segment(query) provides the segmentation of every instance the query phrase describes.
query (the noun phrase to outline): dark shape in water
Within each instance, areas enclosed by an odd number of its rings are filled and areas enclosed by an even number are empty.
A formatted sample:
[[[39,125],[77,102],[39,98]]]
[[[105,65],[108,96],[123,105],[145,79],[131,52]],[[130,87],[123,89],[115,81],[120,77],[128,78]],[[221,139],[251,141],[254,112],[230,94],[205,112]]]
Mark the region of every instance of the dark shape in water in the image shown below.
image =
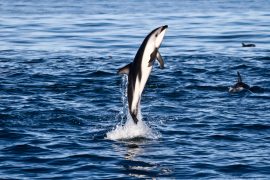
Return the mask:
[[[238,78],[237,83],[231,87],[229,87],[229,91],[230,93],[234,93],[239,92],[245,90],[250,90],[250,86],[242,82],[242,80],[241,76],[239,72],[237,72]]]
[[[232,93],[236,93],[244,91],[248,91],[252,93],[263,93],[265,89],[258,86],[254,86],[250,87],[250,86],[242,82],[242,80],[241,76],[239,72],[237,72],[238,78],[237,83],[231,87],[229,87],[229,92]]]
[[[242,43],[242,47],[256,47],[256,45],[254,44],[248,44]]]

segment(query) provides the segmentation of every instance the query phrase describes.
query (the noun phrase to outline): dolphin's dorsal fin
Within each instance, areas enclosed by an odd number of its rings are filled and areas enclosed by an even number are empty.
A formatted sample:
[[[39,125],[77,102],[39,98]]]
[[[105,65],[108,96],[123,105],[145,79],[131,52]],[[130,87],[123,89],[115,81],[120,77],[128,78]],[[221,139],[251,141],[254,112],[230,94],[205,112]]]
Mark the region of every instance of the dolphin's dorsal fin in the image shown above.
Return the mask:
[[[160,53],[159,52],[158,50],[157,53],[156,57],[159,62],[161,70],[162,69],[164,69],[164,61]]]
[[[130,67],[132,63],[129,64],[123,67],[118,70],[117,74],[127,74],[128,76],[130,69]]]
[[[242,79],[240,74],[237,70],[238,79],[238,83],[242,82]]]

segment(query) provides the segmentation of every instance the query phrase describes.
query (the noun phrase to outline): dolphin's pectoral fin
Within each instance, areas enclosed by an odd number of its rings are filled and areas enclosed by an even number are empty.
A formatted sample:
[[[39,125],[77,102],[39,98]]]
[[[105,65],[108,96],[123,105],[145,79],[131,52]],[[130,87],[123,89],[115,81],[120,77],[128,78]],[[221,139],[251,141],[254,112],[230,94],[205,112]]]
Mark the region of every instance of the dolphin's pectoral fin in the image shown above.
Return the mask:
[[[160,53],[159,52],[158,50],[156,56],[156,57],[159,62],[161,70],[162,69],[164,69],[164,61]]]
[[[242,82],[242,79],[240,74],[237,70],[238,79],[238,83]]]
[[[157,51],[158,53],[157,49],[157,47],[151,54],[150,56],[149,65],[148,64],[149,67],[153,65],[154,62],[157,57]]]
[[[128,76],[130,69],[131,63],[123,67],[118,70],[117,74],[127,74]]]
[[[151,67],[153,64],[155,60],[155,57],[154,59],[150,59],[149,62],[148,67]]]
[[[155,49],[155,51],[152,51],[154,52],[150,55],[149,66],[152,66],[156,58],[159,62],[161,70],[162,69],[164,69],[164,61],[161,55],[158,50],[159,49]]]

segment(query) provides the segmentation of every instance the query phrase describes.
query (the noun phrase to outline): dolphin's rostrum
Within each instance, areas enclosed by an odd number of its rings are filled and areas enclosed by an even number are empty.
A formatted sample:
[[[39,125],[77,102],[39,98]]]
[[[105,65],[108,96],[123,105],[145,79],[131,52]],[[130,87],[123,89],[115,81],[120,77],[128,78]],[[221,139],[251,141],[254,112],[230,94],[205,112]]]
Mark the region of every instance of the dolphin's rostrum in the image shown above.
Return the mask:
[[[164,69],[164,63],[163,59],[158,50],[161,44],[165,34],[166,30],[169,27],[166,25],[157,28],[147,35],[140,47],[133,61],[129,64],[123,67],[118,70],[118,74],[128,74],[128,99],[129,111],[134,122],[137,124],[138,120],[138,112],[139,104],[141,99],[141,95],[152,69],[153,64],[156,58],[158,60],[161,68]]]

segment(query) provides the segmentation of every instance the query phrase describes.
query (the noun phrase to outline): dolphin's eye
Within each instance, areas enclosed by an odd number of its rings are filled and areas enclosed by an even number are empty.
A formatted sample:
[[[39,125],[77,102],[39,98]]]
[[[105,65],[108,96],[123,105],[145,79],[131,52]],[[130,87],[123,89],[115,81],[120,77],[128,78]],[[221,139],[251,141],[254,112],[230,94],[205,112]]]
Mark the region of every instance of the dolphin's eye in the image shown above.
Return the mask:
[[[158,34],[156,34],[155,37],[158,37]]]

